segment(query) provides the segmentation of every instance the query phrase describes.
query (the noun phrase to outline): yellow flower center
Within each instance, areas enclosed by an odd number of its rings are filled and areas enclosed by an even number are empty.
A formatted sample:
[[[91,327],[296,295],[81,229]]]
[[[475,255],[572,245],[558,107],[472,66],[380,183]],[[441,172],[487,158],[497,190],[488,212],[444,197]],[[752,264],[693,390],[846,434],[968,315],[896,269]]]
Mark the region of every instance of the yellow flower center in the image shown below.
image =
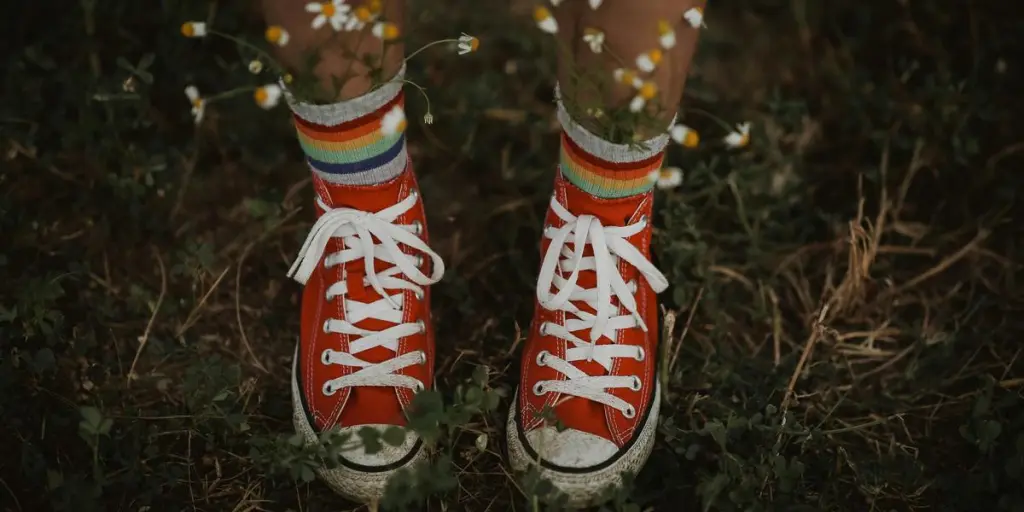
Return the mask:
[[[654,49],[647,54],[652,63],[656,65],[660,63],[663,57],[662,51],[659,49]]]
[[[201,98],[197,98],[191,102],[194,108],[201,108],[204,100]]]
[[[354,14],[355,14],[356,18],[363,22],[367,22],[371,19],[372,15],[371,11],[366,7],[360,7],[355,10]]]
[[[670,179],[673,175],[673,173],[671,169],[667,168],[662,168],[659,172],[660,178],[663,179]]]
[[[399,29],[395,24],[391,23],[386,23],[383,27],[381,33],[381,38],[385,41],[390,41],[395,39],[399,37]]]
[[[470,49],[473,52],[477,51],[477,50],[479,46],[479,41],[476,37],[472,37],[469,43]]]
[[[277,44],[279,42],[283,34],[283,29],[279,26],[274,25],[267,28],[265,32],[265,37],[268,42]]]
[[[596,37],[600,35],[601,33],[602,32],[594,28],[589,28],[589,27],[584,29],[584,34],[591,37]]]
[[[181,26],[181,32],[184,36],[189,37],[194,37],[195,33],[195,28],[193,23],[189,22],[185,23]]]
[[[739,146],[746,146],[749,142],[750,138],[749,133],[743,133],[741,137],[739,144]]]
[[[620,81],[626,85],[632,85],[636,79],[636,75],[634,71],[630,70],[624,70],[621,75]]]
[[[687,132],[682,143],[684,147],[692,148],[697,146],[699,142],[699,136],[697,132],[691,130]]]
[[[652,82],[646,82],[639,88],[639,95],[646,100],[651,100],[656,96],[657,92],[657,86]]]
[[[541,22],[551,17],[550,11],[546,8],[542,6],[539,6],[534,9],[534,13],[533,13],[535,21]]]
[[[328,17],[332,17],[336,14],[336,9],[332,2],[322,2],[321,5],[321,10],[322,14]]]
[[[664,20],[658,20],[658,31],[660,35],[665,35],[673,31],[668,21]]]
[[[265,88],[261,87],[254,92],[254,98],[257,103],[261,104],[266,102],[270,98]]]
[[[371,0],[368,5],[369,10],[375,14],[382,12],[382,0]]]

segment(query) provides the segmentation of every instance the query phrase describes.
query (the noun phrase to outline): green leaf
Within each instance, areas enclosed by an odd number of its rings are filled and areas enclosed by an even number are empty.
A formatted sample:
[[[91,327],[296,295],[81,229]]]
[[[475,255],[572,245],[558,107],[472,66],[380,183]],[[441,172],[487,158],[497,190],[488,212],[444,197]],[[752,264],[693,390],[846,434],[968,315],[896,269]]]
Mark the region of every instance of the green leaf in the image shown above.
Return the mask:
[[[381,442],[381,435],[380,431],[372,427],[364,426],[357,433],[362,443],[363,448],[367,454],[374,454],[378,453],[383,449],[383,445]]]
[[[400,446],[405,442],[406,436],[406,431],[404,428],[397,426],[389,426],[383,433],[381,437],[386,444],[396,447]]]

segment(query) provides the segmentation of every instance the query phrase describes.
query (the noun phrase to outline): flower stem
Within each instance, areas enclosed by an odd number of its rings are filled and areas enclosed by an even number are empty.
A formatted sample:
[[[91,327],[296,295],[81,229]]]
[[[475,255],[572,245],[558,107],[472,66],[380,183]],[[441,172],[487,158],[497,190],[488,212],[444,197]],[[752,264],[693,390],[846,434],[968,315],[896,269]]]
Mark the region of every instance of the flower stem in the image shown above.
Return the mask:
[[[285,72],[283,67],[269,54],[257,46],[242,39],[232,35],[214,30],[208,30],[209,34],[224,38],[238,45],[255,51],[261,58],[266,59],[277,74],[282,74]]]
[[[428,48],[442,43],[458,42],[458,39],[443,39],[439,40],[426,44],[412,53],[405,57],[404,62],[407,62],[419,53]]]

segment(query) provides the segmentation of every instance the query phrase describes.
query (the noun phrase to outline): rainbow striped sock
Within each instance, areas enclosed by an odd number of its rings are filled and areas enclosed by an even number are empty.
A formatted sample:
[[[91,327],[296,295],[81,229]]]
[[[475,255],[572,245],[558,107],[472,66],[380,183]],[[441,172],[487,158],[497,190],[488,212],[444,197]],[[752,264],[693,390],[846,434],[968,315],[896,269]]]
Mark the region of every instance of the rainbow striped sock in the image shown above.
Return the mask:
[[[381,130],[383,118],[396,107],[404,109],[404,95],[401,89],[405,67],[391,81],[363,96],[331,105],[319,105],[299,102],[288,96],[300,145],[313,172],[326,181],[346,185],[371,185],[386,182],[401,174],[407,167],[408,160],[404,127],[387,135]]]
[[[571,118],[559,99],[558,117],[563,129],[560,157],[560,171],[567,180],[577,187],[597,197],[609,199],[625,197],[645,193],[653,189],[657,172],[661,169],[665,148],[670,140],[667,133],[642,142],[635,146],[611,143],[592,133]]]

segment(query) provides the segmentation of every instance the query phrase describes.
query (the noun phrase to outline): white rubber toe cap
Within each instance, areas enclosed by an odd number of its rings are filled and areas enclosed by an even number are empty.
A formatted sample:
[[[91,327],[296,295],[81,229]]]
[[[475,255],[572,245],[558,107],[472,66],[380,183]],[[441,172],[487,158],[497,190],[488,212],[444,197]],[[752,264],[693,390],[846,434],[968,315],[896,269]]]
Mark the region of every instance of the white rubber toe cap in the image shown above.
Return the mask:
[[[393,465],[405,459],[415,447],[419,438],[413,431],[407,431],[403,444],[399,446],[392,446],[382,441],[383,448],[376,453],[368,454],[362,446],[362,441],[358,432],[365,427],[373,428],[381,434],[391,426],[379,424],[370,424],[342,428],[339,432],[350,434],[352,443],[359,443],[358,447],[341,453],[342,458],[353,464],[373,468],[383,467]]]
[[[585,468],[595,466],[605,462],[614,456],[620,450],[613,442],[593,434],[573,429],[566,429],[559,432],[554,426],[545,426],[526,433],[526,438],[531,448],[545,461],[551,464],[567,468]]]

